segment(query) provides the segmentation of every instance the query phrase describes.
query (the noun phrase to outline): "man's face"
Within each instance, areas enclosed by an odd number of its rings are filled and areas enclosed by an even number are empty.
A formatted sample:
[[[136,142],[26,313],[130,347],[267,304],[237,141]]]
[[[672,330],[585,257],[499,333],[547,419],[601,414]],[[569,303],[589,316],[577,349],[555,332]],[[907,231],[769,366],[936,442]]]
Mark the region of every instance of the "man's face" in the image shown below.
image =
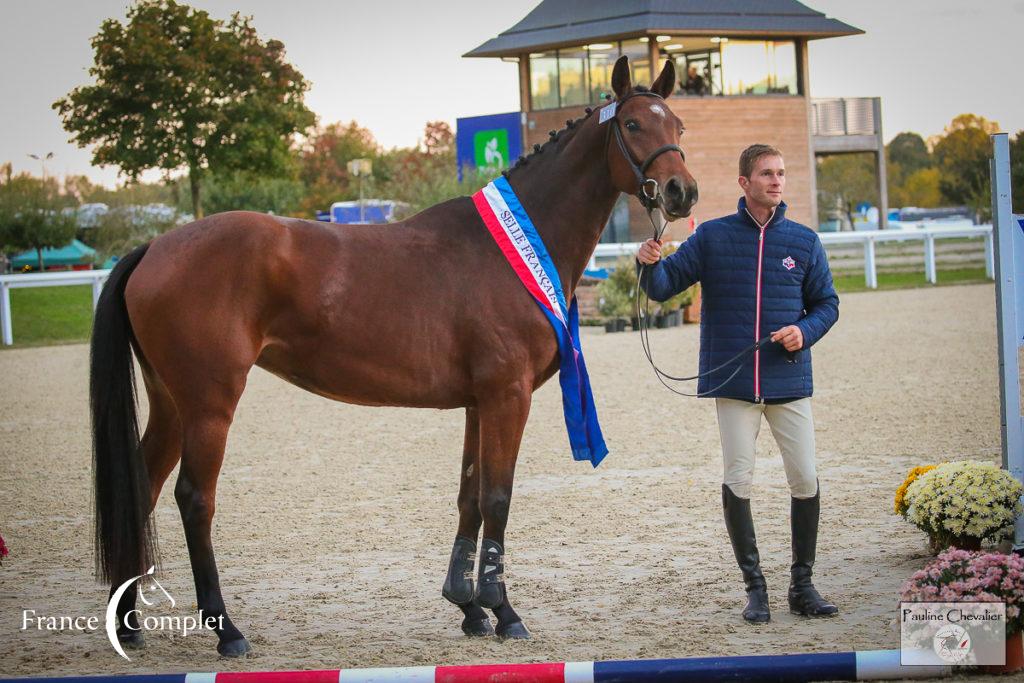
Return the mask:
[[[739,183],[745,194],[748,206],[752,205],[767,208],[773,208],[781,204],[785,185],[785,171],[784,162],[781,156],[768,155],[758,158],[749,178],[739,176]]]
[[[697,76],[697,71],[696,67],[690,67],[688,71],[689,77],[693,78]]]

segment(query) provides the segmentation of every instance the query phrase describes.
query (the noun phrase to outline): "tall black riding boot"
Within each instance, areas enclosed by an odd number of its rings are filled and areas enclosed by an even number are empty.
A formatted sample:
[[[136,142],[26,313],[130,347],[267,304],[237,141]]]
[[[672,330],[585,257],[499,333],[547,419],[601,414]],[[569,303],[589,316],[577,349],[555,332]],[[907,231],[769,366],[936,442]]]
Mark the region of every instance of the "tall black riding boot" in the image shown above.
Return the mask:
[[[725,521],[737,562],[742,573],[748,598],[742,615],[745,620],[752,623],[765,623],[770,621],[770,613],[765,579],[761,571],[749,499],[741,498],[735,495],[727,485],[723,484],[722,489],[723,506]]]
[[[814,617],[831,616],[838,613],[838,608],[833,604],[823,599],[811,582],[812,570],[815,559],[820,507],[820,488],[813,498],[805,499],[791,498],[791,519],[793,563],[791,567],[791,582],[788,594],[788,600],[791,612],[795,614]]]

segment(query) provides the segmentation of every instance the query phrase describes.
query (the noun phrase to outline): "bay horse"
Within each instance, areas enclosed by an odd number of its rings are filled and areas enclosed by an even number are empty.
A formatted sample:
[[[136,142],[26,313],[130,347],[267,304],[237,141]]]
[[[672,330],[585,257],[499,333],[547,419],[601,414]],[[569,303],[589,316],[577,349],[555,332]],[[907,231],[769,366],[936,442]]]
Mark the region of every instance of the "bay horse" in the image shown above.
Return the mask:
[[[218,652],[225,656],[245,655],[251,646],[228,616],[220,586],[211,537],[216,485],[234,412],[254,364],[312,393],[353,404],[465,410],[465,432],[458,498],[458,529],[442,594],[462,609],[464,633],[526,639],[530,633],[510,604],[502,576],[505,530],[521,438],[534,391],[559,369],[558,345],[547,318],[519,281],[467,196],[443,202],[393,225],[335,225],[247,212],[225,212],[177,228],[130,253],[115,266],[98,302],[91,344],[90,389],[93,433],[97,574],[115,588],[147,570],[156,557],[151,515],[166,478],[180,460],[174,494],[183,523],[200,613],[218,635]],[[661,188],[658,207],[668,220],[688,216],[698,191],[678,145],[683,125],[664,102],[676,83],[671,60],[650,88],[633,87],[625,56],[614,67],[615,116],[606,122],[589,110],[505,173],[545,243],[570,300],[620,192],[639,193],[646,181]],[[116,606],[118,637],[125,646],[140,647],[135,581]],[[147,426],[140,440],[136,409],[133,351],[140,367],[150,406]],[[484,531],[477,582],[472,573],[481,525]],[[484,608],[494,611],[496,632]]]

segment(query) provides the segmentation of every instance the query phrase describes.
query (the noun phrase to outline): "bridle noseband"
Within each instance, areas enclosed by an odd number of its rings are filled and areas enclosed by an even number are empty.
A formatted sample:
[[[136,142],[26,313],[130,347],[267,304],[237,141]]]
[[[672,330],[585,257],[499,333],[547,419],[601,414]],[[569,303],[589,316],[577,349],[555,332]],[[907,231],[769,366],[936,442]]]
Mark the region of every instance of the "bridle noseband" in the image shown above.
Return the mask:
[[[656,159],[666,152],[674,151],[679,153],[685,163],[685,154],[680,146],[673,144],[666,144],[652,151],[640,165],[636,162],[623,137],[619,116],[625,103],[635,97],[644,96],[653,97],[663,101],[663,97],[654,92],[648,91],[632,92],[624,98],[616,102],[615,114],[609,119],[610,129],[614,134],[618,147],[633,173],[637,182],[638,189],[636,195],[638,199],[647,212],[655,231],[655,239],[659,239],[664,230],[664,226],[660,228],[655,224],[652,215],[654,210],[663,204],[663,195],[657,179],[647,177],[646,172]]]

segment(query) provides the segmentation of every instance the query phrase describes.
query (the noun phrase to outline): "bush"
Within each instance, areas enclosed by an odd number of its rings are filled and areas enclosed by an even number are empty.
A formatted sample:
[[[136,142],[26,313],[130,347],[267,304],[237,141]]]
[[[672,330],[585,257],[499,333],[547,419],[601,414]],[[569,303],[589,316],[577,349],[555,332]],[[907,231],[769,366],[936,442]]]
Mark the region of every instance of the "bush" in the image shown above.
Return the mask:
[[[942,464],[922,475],[909,485],[906,492],[906,519],[930,535],[934,549],[956,544],[959,548],[971,539],[1000,541],[1012,536],[1014,523],[1021,510],[1020,498],[1024,489],[1008,472],[992,464],[974,461],[959,461]]]
[[[1021,611],[1024,606],[1024,559],[1014,554],[970,552],[963,550],[951,549],[939,555],[923,569],[915,573],[902,587],[900,600],[910,602],[1006,602],[1006,635],[1011,635],[1024,627],[1024,616]]]
[[[177,226],[185,217],[171,209],[162,205],[150,205],[145,207],[133,206],[113,208],[100,217],[97,225],[88,236],[88,242],[97,250],[96,263],[102,265],[110,256],[123,256],[138,246]]]
[[[603,315],[611,317],[631,317],[635,315],[635,302],[637,282],[636,270],[633,259],[623,257],[619,260],[607,279],[598,284],[599,310]]]

